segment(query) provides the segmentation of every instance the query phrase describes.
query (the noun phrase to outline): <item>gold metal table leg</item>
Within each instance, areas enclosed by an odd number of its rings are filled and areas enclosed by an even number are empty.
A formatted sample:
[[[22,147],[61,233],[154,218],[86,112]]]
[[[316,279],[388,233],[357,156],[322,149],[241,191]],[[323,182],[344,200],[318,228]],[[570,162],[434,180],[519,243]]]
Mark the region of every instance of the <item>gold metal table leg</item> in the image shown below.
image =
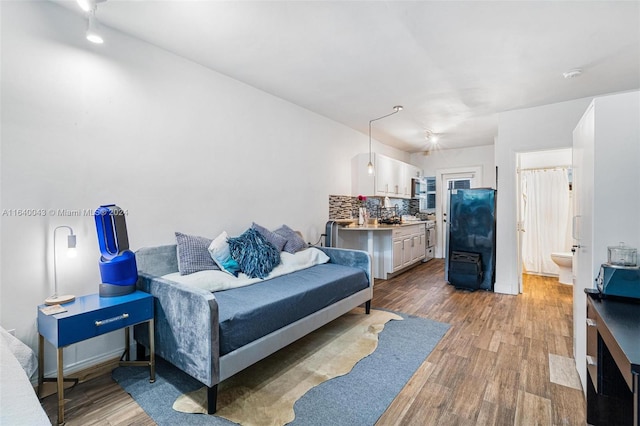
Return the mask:
[[[40,334],[38,334],[38,386],[37,395],[39,399],[42,393],[44,378],[44,337]]]
[[[149,320],[149,333],[150,339],[149,337],[150,345],[150,382],[153,383],[155,382],[155,351],[154,322],[153,318]]]
[[[150,369],[150,383],[155,383],[155,348],[154,325],[154,319],[148,320],[150,337],[149,340],[149,347],[150,353],[148,361],[144,360],[138,360],[134,361],[124,360],[126,356],[130,351],[129,337],[128,328],[126,334],[127,340],[125,344],[125,350],[123,354],[119,363],[120,366],[148,366]]]
[[[61,347],[57,349],[57,382],[58,404],[58,425],[64,425],[64,387],[63,364],[63,348]]]

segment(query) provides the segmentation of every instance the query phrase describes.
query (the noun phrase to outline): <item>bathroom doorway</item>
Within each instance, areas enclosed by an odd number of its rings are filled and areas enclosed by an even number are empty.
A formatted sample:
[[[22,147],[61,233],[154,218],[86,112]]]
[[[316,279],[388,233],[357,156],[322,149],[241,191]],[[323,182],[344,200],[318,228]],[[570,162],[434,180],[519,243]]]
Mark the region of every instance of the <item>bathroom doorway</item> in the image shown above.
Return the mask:
[[[571,178],[572,148],[555,150],[518,153],[517,158],[518,196],[518,222],[517,220],[519,284],[522,293],[522,273],[547,276],[557,276],[560,270],[551,258],[551,253],[560,252],[569,252],[572,243],[571,226],[572,209],[571,190]]]

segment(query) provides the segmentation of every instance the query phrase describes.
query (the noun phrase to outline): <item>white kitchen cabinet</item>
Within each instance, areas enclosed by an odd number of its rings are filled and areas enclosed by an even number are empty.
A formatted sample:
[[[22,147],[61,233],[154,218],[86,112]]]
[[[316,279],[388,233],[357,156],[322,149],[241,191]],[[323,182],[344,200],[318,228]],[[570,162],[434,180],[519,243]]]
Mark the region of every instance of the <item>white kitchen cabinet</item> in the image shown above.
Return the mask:
[[[360,195],[399,198],[411,198],[411,178],[419,176],[423,173],[418,167],[403,162],[383,155],[373,153],[371,158],[375,167],[375,171],[373,175],[369,174],[367,168],[369,157],[368,153],[363,153],[356,156],[352,162],[352,195]]]
[[[400,179],[400,169],[397,164],[397,161],[391,158],[380,155],[375,155],[375,172],[374,177],[375,191],[375,195],[384,196],[397,195],[397,189]]]
[[[424,224],[417,224],[398,228],[393,230],[392,235],[393,240],[392,247],[393,268],[391,272],[396,272],[425,258],[425,252],[426,248],[425,244],[426,238]]]
[[[413,224],[407,224],[399,226],[385,225],[379,225],[351,227],[339,227],[336,234],[335,247],[363,250],[367,251],[372,257],[372,274],[377,279],[387,279],[394,274],[419,263],[425,258],[426,245],[425,222]]]
[[[414,235],[414,248],[412,252],[412,263],[423,260],[426,256],[426,234],[423,228],[418,234]]]
[[[404,245],[404,241],[401,237],[392,241],[392,271],[396,271],[402,269],[403,265]]]
[[[412,178],[420,177],[422,175],[422,171],[417,167],[410,164],[405,163],[401,163],[401,176],[399,186],[399,192],[402,198],[411,198],[412,193]]]
[[[592,102],[575,129],[573,135],[573,197],[574,207],[573,230],[574,245],[573,270],[574,277],[573,298],[574,351],[577,369],[584,389],[586,389],[586,302],[585,288],[592,288],[601,264],[607,262],[607,246],[623,241],[629,246],[640,247],[640,222],[637,215],[640,210],[640,102],[640,92],[637,91],[595,98]]]
[[[407,176],[409,180],[412,178],[423,177],[423,174],[422,170],[418,167],[410,164],[404,163],[406,164],[406,168]]]

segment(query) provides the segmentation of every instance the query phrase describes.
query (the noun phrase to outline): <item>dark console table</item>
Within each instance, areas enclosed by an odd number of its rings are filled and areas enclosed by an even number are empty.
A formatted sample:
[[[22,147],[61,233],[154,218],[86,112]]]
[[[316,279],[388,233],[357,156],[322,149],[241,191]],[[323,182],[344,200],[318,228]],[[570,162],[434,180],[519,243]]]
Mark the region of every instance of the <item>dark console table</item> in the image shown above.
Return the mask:
[[[601,299],[596,295],[590,294],[587,298],[587,423],[594,425],[627,425],[640,426],[640,312],[640,302],[610,298]]]

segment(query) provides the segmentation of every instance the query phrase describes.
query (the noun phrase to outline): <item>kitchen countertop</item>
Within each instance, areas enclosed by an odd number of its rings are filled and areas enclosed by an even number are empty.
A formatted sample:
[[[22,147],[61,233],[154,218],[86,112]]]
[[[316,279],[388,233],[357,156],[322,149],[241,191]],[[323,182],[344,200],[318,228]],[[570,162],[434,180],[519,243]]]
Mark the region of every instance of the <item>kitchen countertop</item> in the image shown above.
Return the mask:
[[[401,227],[424,224],[425,224],[431,221],[410,221],[399,224],[396,224],[362,225],[361,226],[357,225],[342,226],[338,228],[341,232],[343,230],[356,231],[381,231],[390,230]]]

